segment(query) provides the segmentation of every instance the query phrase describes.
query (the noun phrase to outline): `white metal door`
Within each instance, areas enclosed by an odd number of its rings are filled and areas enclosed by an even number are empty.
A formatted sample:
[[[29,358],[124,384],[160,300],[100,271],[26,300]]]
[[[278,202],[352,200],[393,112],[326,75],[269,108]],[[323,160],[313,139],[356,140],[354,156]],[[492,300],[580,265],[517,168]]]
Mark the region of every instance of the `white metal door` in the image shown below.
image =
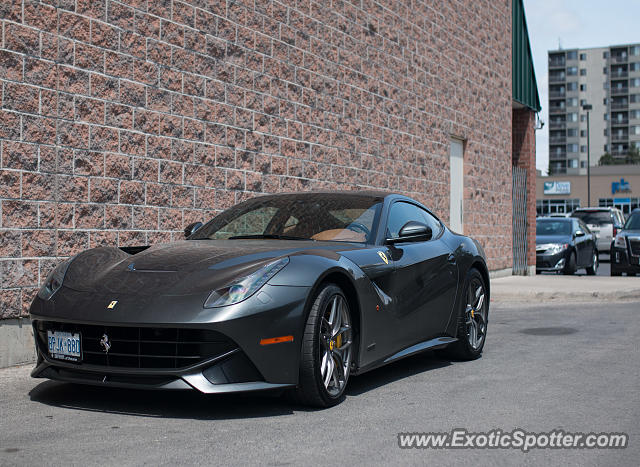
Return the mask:
[[[450,219],[449,226],[452,231],[459,233],[463,233],[463,214],[464,210],[463,201],[463,192],[464,188],[463,177],[463,141],[452,138],[450,149]]]

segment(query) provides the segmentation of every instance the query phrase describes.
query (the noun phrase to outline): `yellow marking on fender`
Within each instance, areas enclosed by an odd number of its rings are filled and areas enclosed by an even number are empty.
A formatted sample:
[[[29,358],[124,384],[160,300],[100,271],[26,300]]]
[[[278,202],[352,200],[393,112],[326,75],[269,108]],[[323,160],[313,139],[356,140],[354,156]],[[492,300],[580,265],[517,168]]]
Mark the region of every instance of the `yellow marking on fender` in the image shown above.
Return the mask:
[[[109,305],[106,307],[109,309],[114,309],[118,302],[117,300],[113,300],[115,301],[111,301]]]
[[[383,251],[378,251],[378,254],[383,261],[387,264],[389,263],[388,259]]]

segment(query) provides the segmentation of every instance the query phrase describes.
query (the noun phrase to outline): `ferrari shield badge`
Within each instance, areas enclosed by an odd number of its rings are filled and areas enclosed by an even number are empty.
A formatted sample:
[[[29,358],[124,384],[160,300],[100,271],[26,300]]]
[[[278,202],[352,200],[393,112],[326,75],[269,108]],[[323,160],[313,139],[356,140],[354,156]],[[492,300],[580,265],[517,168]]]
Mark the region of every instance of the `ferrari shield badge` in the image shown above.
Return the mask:
[[[109,309],[114,309],[118,302],[117,300],[113,300],[115,301],[111,301],[107,307]]]
[[[383,260],[385,264],[388,264],[389,262],[387,257],[384,252],[380,251],[378,251],[378,254],[382,260]]]

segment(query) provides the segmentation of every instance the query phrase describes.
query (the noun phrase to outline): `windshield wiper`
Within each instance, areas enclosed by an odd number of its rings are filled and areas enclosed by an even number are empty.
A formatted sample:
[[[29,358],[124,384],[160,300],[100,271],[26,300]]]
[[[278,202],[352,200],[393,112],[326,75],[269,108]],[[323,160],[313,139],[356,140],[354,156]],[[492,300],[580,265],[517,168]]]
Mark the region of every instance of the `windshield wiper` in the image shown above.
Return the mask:
[[[241,239],[269,239],[290,240],[314,240],[309,238],[290,236],[285,235],[269,234],[252,234],[250,235],[239,235],[233,236],[228,238],[228,240]]]

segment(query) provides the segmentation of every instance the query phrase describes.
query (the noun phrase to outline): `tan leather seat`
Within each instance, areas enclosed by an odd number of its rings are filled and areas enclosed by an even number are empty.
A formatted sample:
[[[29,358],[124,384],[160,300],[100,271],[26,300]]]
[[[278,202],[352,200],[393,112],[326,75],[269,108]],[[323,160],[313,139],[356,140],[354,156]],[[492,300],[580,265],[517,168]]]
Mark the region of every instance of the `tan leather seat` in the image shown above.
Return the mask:
[[[356,232],[352,230],[346,229],[332,229],[315,233],[311,238],[315,240],[322,241],[343,241],[364,242],[366,238],[365,234],[361,232]]]

